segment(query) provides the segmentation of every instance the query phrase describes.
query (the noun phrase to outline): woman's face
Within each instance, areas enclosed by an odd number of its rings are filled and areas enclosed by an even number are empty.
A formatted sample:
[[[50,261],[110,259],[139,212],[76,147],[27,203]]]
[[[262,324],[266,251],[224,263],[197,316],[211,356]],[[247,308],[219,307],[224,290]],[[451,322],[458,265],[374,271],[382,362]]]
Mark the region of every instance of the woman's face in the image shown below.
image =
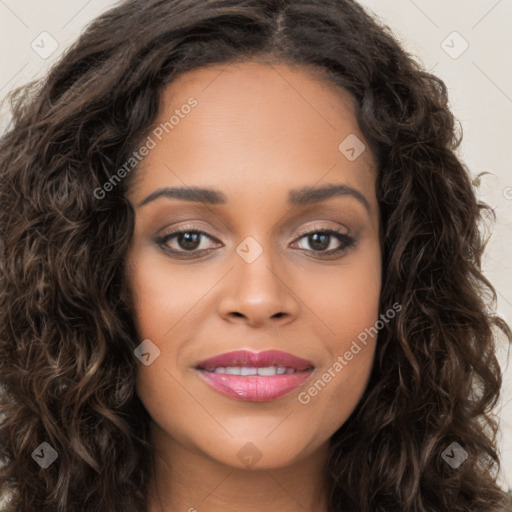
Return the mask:
[[[137,392],[152,418],[152,438],[157,448],[171,455],[179,450],[237,467],[281,468],[326,447],[329,437],[344,423],[359,402],[368,380],[375,350],[375,338],[360,335],[377,322],[381,278],[378,206],[375,189],[376,165],[355,120],[349,94],[311,76],[304,68],[248,63],[205,68],[184,74],[165,90],[161,111],[140,155],[145,155],[128,195],[136,213],[135,234],[127,257],[126,274],[133,292],[137,327],[144,356],[137,379]],[[206,360],[227,353],[223,359]]]

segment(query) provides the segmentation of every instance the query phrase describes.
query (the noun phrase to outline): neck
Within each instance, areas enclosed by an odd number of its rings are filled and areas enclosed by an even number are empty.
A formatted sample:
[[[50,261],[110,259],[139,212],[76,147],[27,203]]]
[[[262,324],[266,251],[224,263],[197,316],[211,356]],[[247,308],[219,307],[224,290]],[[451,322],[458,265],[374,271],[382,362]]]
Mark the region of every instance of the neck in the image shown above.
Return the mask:
[[[325,471],[328,451],[328,443],[324,444],[318,450],[288,466],[269,469],[239,468],[226,465],[209,457],[203,453],[194,452],[173,439],[152,423],[152,442],[156,449],[155,464],[155,479],[151,481],[148,494],[148,512],[203,512],[238,512],[242,509],[246,512],[303,512],[308,509],[318,512],[327,512]]]

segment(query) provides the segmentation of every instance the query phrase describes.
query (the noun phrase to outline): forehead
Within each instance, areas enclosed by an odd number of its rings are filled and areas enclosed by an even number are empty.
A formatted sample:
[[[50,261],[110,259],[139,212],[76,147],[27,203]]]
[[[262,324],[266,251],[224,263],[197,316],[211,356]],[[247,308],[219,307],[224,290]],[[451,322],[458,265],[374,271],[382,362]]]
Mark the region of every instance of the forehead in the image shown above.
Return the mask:
[[[373,156],[367,147],[356,160],[350,160],[340,147],[344,141],[365,141],[356,120],[354,102],[349,93],[309,69],[278,64],[245,62],[226,65],[215,65],[184,73],[165,88],[162,94],[160,110],[150,134],[156,143],[137,170],[136,187],[141,194],[152,192],[152,188],[168,184],[184,186],[189,185],[224,189],[228,196],[247,189],[267,191],[281,185],[288,189],[297,188],[297,184],[313,186],[321,181],[345,183],[373,194],[376,166]],[[196,105],[190,109],[191,97]]]

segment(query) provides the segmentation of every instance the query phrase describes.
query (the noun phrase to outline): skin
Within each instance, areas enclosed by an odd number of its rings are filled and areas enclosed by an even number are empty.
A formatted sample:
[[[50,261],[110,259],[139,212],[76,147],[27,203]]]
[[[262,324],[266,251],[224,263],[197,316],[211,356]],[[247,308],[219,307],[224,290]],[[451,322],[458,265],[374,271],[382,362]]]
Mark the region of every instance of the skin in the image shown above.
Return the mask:
[[[207,67],[184,74],[164,89],[160,113],[155,126],[166,120],[192,96],[199,102],[145,157],[129,187],[128,197],[136,213],[135,233],[126,260],[126,275],[134,297],[135,318],[141,340],[150,339],[161,353],[148,367],[141,364],[137,379],[137,392],[151,416],[151,441],[157,451],[156,480],[150,484],[149,512],[191,511],[327,511],[323,473],[328,453],[328,440],[354,410],[366,387],[374,358],[376,336],[306,404],[299,402],[299,393],[306,391],[347,351],[360,332],[377,322],[381,277],[381,250],[379,244],[379,213],[375,189],[376,163],[368,147],[355,161],[349,161],[337,147],[351,133],[365,142],[356,122],[351,96],[305,68],[254,62]],[[226,397],[204,383],[194,366],[201,360],[236,349],[285,351],[312,361],[316,367],[311,378],[298,389],[270,402],[248,402]],[[214,205],[161,197],[139,207],[142,201],[159,188],[176,186],[213,188],[225,194],[227,203]],[[340,195],[304,206],[288,204],[289,190],[329,184],[353,186],[367,200],[367,207],[352,195]],[[189,254],[187,260],[166,252],[155,240],[184,225],[206,232],[194,240],[196,253],[190,253],[190,241],[177,237],[166,240],[167,248]],[[299,230],[337,229],[356,239],[354,244],[336,255],[322,258],[322,251],[343,248],[346,242],[333,235],[326,239],[324,248]],[[257,241],[263,252],[250,264],[235,251],[248,236]],[[250,465],[238,454],[242,448],[260,459]]]

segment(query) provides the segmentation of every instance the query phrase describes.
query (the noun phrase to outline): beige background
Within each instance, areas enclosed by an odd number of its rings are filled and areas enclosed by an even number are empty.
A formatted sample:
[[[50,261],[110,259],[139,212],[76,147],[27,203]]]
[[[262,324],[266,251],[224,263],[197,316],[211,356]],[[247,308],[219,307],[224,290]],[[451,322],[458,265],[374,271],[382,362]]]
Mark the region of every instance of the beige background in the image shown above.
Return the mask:
[[[362,4],[368,7],[390,26],[408,51],[417,56],[427,68],[442,78],[449,88],[452,107],[464,130],[464,139],[459,153],[474,175],[486,171],[493,174],[482,179],[480,197],[495,208],[498,217],[485,261],[486,273],[498,290],[498,312],[512,325],[512,277],[509,241],[512,230],[512,179],[509,151],[511,142],[512,122],[512,36],[509,24],[512,17],[512,0],[362,0]],[[13,88],[44,73],[81,31],[89,21],[115,3],[107,0],[0,0],[0,98]],[[510,354],[503,343],[499,354],[506,383],[499,409],[502,430],[500,444],[504,464],[500,478],[502,485],[512,487],[512,371],[510,367]],[[31,47],[32,43],[40,53],[52,51],[52,45],[59,45],[50,56],[41,56]],[[4,127],[7,121],[6,113],[3,109],[0,127]]]

